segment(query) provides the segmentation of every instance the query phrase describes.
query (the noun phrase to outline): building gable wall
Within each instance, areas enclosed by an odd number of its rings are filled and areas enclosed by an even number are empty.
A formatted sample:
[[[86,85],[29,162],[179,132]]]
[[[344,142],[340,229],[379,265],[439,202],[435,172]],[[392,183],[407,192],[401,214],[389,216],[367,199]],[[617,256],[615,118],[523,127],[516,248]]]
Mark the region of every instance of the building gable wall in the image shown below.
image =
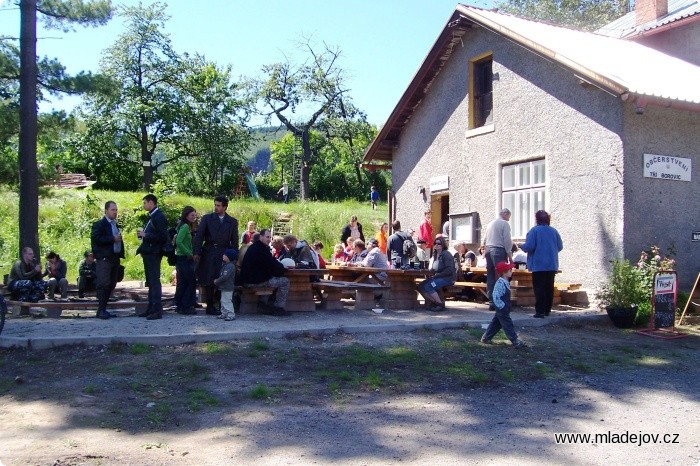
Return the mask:
[[[502,164],[545,157],[548,189],[547,208],[553,215],[553,224],[562,235],[566,247],[560,257],[562,273],[559,279],[593,286],[599,282],[610,258],[623,250],[623,187],[622,104],[620,100],[596,88],[581,85],[572,73],[483,28],[475,27],[464,36],[462,47],[457,47],[405,128],[393,157],[393,185],[396,192],[396,216],[406,228],[419,226],[424,209],[430,205],[429,181],[431,177],[449,175],[450,213],[478,212],[483,227],[494,218],[500,206],[500,168]],[[468,131],[468,59],[493,50],[494,96],[494,131],[471,137]],[[421,186],[426,188],[425,196],[418,193]]]
[[[700,231],[700,133],[699,129],[700,115],[696,113],[652,106],[647,106],[642,114],[636,113],[633,105],[628,105],[624,111],[625,132],[624,143],[625,147],[624,194],[625,215],[624,236],[624,256],[635,262],[639,259],[640,251],[648,249],[652,245],[659,245],[664,252],[673,245],[677,253],[676,259],[681,289],[689,289],[700,271],[700,242],[692,242],[692,231]],[[691,165],[689,182],[644,177],[644,153],[690,159]]]
[[[655,49],[672,56],[694,64],[700,66],[700,21],[695,21],[689,24],[669,29],[659,33],[639,38],[634,40],[639,43]]]

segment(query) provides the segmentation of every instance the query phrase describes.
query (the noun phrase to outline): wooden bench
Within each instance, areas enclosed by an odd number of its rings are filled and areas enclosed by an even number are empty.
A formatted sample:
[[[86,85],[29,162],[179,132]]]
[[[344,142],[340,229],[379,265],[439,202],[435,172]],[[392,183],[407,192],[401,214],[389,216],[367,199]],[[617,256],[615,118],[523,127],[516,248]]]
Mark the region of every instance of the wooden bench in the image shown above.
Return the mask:
[[[269,296],[274,293],[274,289],[267,287],[243,286],[236,286],[235,291],[240,292],[241,301],[237,312],[241,314],[254,314],[258,313],[258,304],[260,296]]]
[[[80,188],[92,186],[96,181],[88,179],[85,174],[71,173],[62,173],[56,182],[55,186],[61,188]]]
[[[344,293],[350,292],[354,292],[355,301],[353,309],[358,310],[372,309],[375,305],[375,292],[390,289],[387,285],[364,283],[342,281],[322,280],[311,284],[313,288],[322,292],[321,308],[328,310],[342,310],[344,307],[341,300]]]
[[[23,316],[30,315],[30,308],[41,308],[46,309],[47,316],[51,318],[59,318],[64,310],[97,310],[98,306],[98,301],[55,301],[25,302],[8,300],[6,302],[8,309],[12,309],[13,316]],[[138,313],[146,310],[148,303],[143,301],[122,300],[124,301],[114,301],[108,303],[108,309],[135,308],[137,314]]]

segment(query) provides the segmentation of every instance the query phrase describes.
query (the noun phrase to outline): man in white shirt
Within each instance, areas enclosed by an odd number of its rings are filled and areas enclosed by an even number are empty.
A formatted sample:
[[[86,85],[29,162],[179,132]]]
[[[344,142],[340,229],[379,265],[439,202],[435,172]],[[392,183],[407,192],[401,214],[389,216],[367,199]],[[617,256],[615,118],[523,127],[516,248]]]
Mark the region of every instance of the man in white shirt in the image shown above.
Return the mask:
[[[489,300],[493,307],[492,296],[493,288],[497,278],[496,276],[495,265],[500,262],[512,262],[511,257],[512,242],[511,235],[511,229],[509,223],[511,213],[509,209],[505,208],[500,211],[499,216],[487,225],[483,243],[485,250],[487,265],[487,287]]]

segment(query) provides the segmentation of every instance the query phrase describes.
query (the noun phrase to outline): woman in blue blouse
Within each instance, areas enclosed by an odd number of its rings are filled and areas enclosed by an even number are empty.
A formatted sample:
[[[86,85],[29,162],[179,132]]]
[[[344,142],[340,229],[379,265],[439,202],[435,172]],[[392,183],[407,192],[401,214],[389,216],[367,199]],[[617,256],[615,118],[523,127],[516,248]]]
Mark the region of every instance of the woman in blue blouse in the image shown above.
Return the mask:
[[[525,243],[521,247],[527,254],[527,269],[532,272],[533,280],[533,287],[536,300],[535,308],[536,312],[533,317],[542,318],[550,314],[553,300],[555,274],[557,273],[559,267],[558,254],[563,248],[562,240],[557,230],[550,226],[551,217],[546,211],[540,210],[535,213],[536,225],[527,234]]]

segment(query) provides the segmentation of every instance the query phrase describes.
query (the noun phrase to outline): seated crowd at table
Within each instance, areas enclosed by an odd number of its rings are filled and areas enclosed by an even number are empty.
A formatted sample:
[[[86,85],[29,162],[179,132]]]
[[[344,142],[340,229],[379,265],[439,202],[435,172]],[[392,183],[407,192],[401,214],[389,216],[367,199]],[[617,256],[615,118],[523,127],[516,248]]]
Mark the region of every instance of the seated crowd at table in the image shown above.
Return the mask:
[[[192,206],[185,206],[171,234],[168,230],[167,221],[157,206],[157,198],[151,194],[144,197],[144,209],[149,213],[147,223],[137,233],[140,243],[136,253],[143,256],[149,295],[149,308],[140,315],[152,320],[161,318],[160,263],[164,255],[172,255],[176,271],[175,311],[184,315],[197,314],[197,307],[205,307],[206,314],[233,321],[242,288],[264,287],[273,291],[268,300],[261,298],[260,312],[281,316],[289,315],[285,307],[290,285],[285,275],[287,269],[322,269],[328,267],[353,267],[375,269],[372,278],[381,283],[391,280],[389,270],[424,270],[423,279],[415,288],[425,301],[425,308],[434,311],[445,310],[445,303],[440,291],[457,283],[473,284],[486,280],[491,308],[496,309],[491,295],[495,282],[492,273],[497,263],[536,264],[538,246],[535,233],[549,241],[547,255],[561,251],[561,239],[549,230],[534,230],[521,250],[510,240],[509,213],[505,208],[499,217],[487,227],[484,243],[477,252],[470,250],[466,242],[457,240],[450,243],[444,231],[433,236],[429,210],[417,231],[410,229],[404,231],[398,219],[390,225],[383,223],[374,236],[365,237],[366,231],[355,215],[344,228],[327,261],[322,256],[324,246],[320,241],[309,242],[293,235],[273,236],[269,228],[258,229],[254,221],[247,222],[245,231],[239,236],[237,219],[227,214],[228,200],[224,195],[214,198],[214,211],[197,220],[197,212]],[[106,304],[119,278],[120,259],[124,257],[124,247],[117,221],[117,204],[109,200],[105,205],[105,216],[93,224],[91,237],[92,249],[85,252],[79,267],[78,290],[81,298],[89,291],[96,290],[99,304],[97,316],[105,320],[115,315],[106,311]],[[8,288],[16,300],[38,302],[48,291],[49,299],[66,300],[68,287],[66,262],[54,251],[47,253],[45,269],[37,262],[31,248],[25,247],[19,260],[12,266]],[[551,309],[551,295],[545,295],[535,317],[548,314]],[[557,260],[547,263],[546,287],[553,286],[553,274],[558,266]],[[543,210],[537,215],[538,226],[548,226],[549,216]],[[200,288],[202,305],[197,302],[196,287]],[[475,299],[476,295],[468,292],[461,297]],[[319,277],[311,276],[311,281],[318,281]]]

